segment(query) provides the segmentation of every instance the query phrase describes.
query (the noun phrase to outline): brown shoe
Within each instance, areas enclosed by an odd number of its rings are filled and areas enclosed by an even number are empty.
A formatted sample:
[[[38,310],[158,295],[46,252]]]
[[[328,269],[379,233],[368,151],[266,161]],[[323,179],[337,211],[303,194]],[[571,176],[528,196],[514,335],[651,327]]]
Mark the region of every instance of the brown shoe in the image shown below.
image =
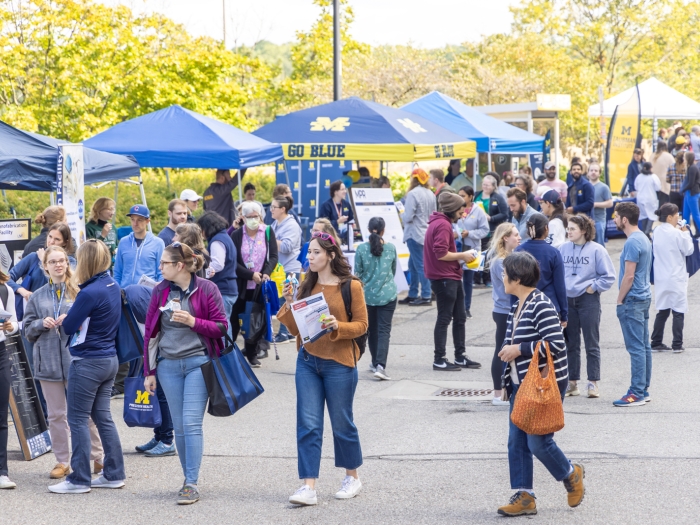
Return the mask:
[[[96,460],[94,462],[93,474],[99,474],[103,471],[104,465],[100,462]]]
[[[52,470],[50,473],[50,479],[62,479],[70,473],[70,466],[60,463],[58,463]]]
[[[514,494],[511,498],[508,505],[500,507],[498,510],[499,515],[514,517],[514,516],[529,515],[533,515],[537,514],[535,497],[527,492],[521,491]]]
[[[583,481],[585,476],[584,467],[580,464],[573,464],[573,471],[568,478],[564,479],[563,482],[568,493],[568,503],[570,507],[577,507],[583,501],[585,490]]]

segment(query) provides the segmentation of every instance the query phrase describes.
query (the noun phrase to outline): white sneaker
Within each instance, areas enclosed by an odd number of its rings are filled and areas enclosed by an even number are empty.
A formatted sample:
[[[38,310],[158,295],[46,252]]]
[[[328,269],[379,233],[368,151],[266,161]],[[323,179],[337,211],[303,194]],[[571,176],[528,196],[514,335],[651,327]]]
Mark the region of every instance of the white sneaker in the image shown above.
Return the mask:
[[[299,489],[289,498],[289,502],[293,504],[309,506],[317,504],[317,496],[316,491],[312,489],[306,484]]]
[[[500,398],[496,398],[494,397],[491,402],[493,406],[510,406],[510,402],[508,401],[504,401]]]
[[[382,365],[377,365],[376,370],[374,374],[375,377],[381,380],[389,380],[391,379]]]
[[[9,478],[8,476],[3,475],[1,476],[0,477],[0,489],[12,489],[16,488],[16,483],[12,482]]]
[[[117,489],[121,488],[125,486],[124,480],[110,481],[105,478],[103,474],[98,477],[91,480],[91,488],[98,488]]]
[[[373,373],[377,372],[376,371],[376,367],[370,362],[369,366],[369,370]]]
[[[65,480],[62,482],[48,487],[49,491],[56,493],[62,494],[81,493],[86,493],[91,491],[91,487],[89,486],[78,485],[74,484],[67,480]]]
[[[596,384],[592,382],[588,382],[587,389],[587,394],[589,398],[597,398],[600,396],[599,391],[597,384]]]
[[[356,496],[359,492],[362,487],[361,481],[357,478],[350,476],[346,476],[343,481],[341,488],[335,495],[335,499],[350,499]]]

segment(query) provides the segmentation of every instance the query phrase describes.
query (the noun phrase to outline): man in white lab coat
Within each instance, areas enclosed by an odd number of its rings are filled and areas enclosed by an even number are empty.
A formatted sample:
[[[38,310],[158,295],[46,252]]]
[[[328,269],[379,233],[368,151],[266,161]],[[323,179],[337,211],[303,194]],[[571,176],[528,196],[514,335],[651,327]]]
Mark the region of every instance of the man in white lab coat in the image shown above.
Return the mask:
[[[672,351],[677,354],[684,350],[683,345],[684,314],[687,309],[687,295],[688,275],[686,267],[686,256],[693,254],[694,246],[688,226],[678,227],[680,217],[678,208],[675,204],[665,203],[658,211],[658,220],[662,223],[653,231],[653,247],[654,261],[653,266],[655,293],[655,305],[658,312],[655,319],[651,342],[653,352]],[[673,337],[672,348],[662,343],[665,324],[671,312],[673,316],[673,323],[672,327]]]

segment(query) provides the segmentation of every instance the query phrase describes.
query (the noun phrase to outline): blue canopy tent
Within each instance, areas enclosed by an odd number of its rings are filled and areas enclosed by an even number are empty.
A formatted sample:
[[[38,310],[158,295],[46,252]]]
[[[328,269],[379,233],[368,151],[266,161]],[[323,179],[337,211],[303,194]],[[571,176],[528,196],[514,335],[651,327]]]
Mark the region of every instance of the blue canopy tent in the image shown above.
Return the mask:
[[[321,160],[374,161],[412,161],[474,157],[476,151],[474,142],[464,138],[426,119],[402,110],[363,100],[355,96],[345,99],[288,114],[257,130],[254,134],[265,139],[282,144],[285,161],[316,160],[316,203],[318,203],[321,177]],[[297,202],[301,201],[301,180]]]
[[[434,91],[402,107],[402,109],[420,116],[437,123],[456,134],[475,141],[477,151],[487,153],[489,158],[488,165],[491,166],[491,154],[519,154],[542,153],[544,148],[544,137],[529,132],[487,115],[437,91]],[[479,172],[475,165],[475,173]]]
[[[56,189],[58,146],[67,142],[42,135],[23,131],[0,121],[0,189],[9,190],[52,191]],[[140,176],[139,166],[134,158],[83,148],[85,185]]]

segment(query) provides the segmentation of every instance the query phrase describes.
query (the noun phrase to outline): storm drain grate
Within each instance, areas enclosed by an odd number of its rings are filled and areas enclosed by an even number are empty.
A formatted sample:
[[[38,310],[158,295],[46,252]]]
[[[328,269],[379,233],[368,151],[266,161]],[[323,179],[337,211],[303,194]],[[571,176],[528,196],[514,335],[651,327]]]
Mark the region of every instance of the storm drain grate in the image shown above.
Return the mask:
[[[491,395],[494,391],[491,389],[472,389],[450,388],[442,388],[434,393],[433,396],[446,397],[483,397]]]

